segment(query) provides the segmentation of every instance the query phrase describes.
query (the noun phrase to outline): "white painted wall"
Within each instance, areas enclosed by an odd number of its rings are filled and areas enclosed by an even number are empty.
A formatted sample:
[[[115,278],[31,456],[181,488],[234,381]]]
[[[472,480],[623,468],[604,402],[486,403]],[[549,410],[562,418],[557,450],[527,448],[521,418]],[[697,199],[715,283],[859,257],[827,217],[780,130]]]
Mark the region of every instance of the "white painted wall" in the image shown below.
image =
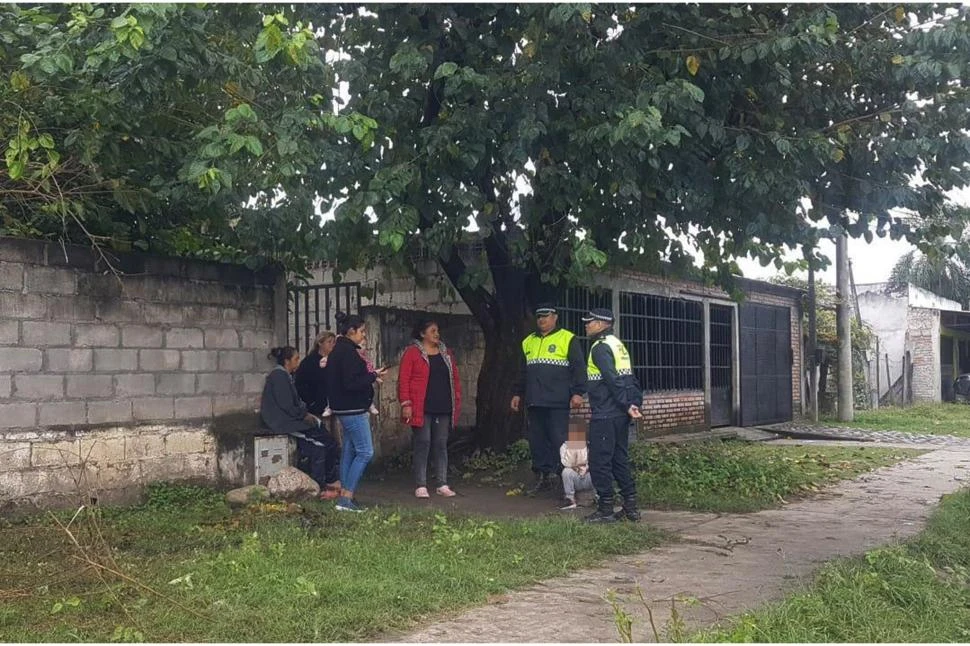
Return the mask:
[[[909,287],[909,303],[910,307],[944,310],[961,310],[962,308],[959,302],[945,298],[929,291],[910,284]]]
[[[886,392],[891,384],[900,376],[902,369],[902,357],[906,348],[908,313],[908,299],[906,295],[888,295],[875,289],[871,291],[862,291],[858,293],[859,312],[864,323],[870,326],[879,339],[880,345],[879,352],[880,396]],[[886,373],[886,357],[887,353],[889,357],[889,379]]]

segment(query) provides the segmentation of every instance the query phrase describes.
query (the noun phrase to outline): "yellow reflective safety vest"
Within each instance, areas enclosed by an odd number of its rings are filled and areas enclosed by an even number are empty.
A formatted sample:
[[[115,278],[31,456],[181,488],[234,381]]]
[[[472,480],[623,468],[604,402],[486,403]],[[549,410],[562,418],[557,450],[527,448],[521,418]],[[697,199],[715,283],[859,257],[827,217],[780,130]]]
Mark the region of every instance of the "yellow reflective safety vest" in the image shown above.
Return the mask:
[[[615,365],[619,375],[633,375],[631,358],[624,344],[614,335],[610,334],[600,338],[591,345],[587,366],[587,376],[588,380],[602,380],[602,375],[599,369],[593,362],[593,348],[600,344],[605,343],[611,348],[614,358]]]
[[[568,367],[568,353],[569,345],[575,335],[566,329],[559,329],[544,337],[534,333],[525,338],[522,343],[522,347],[527,366],[540,365],[546,365]]]
[[[630,405],[643,405],[643,392],[635,376],[630,355],[624,344],[611,333],[593,340],[587,363],[587,390],[592,420],[626,416]],[[611,379],[606,379],[593,359],[594,352],[600,354],[606,349],[602,346],[607,346],[612,355],[617,375]]]
[[[570,368],[569,353],[570,345],[576,343],[574,333],[564,329],[557,329],[545,336],[534,333],[524,338],[521,345],[525,360],[525,369],[520,387],[527,406],[549,408],[568,408],[571,393],[585,391],[581,354],[573,357],[576,364]]]

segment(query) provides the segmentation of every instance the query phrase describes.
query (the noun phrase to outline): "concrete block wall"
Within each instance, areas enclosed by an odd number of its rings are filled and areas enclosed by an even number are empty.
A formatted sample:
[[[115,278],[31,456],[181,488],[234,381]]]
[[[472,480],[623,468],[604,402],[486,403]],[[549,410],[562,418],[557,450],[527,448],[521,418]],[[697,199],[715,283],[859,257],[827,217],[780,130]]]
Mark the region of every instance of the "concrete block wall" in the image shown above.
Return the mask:
[[[429,260],[420,260],[418,266],[419,281],[410,276],[393,275],[387,268],[381,266],[370,269],[343,271],[340,276],[340,282],[361,282],[363,300],[369,305],[408,310],[419,310],[436,313],[470,315],[470,312],[436,262]],[[311,284],[329,284],[334,282],[334,273],[331,268],[322,267],[312,270]]]
[[[122,277],[115,277],[97,253],[88,248],[0,237],[0,453],[5,454],[7,443],[30,443],[31,469],[40,468],[32,456],[50,452],[42,446],[63,431],[94,438],[110,429],[140,428],[146,424],[165,424],[170,430],[182,425],[193,434],[216,415],[256,409],[264,377],[270,366],[265,356],[277,338],[276,271],[255,272],[232,265],[119,253],[110,260]],[[0,501],[28,491],[11,483],[20,462],[0,460]],[[153,468],[156,476],[166,471]]]
[[[0,433],[0,510],[40,506],[57,506],[92,503],[92,498],[101,503],[127,502],[146,484],[159,480],[210,482],[218,478],[219,458],[215,441],[203,421],[191,423],[112,426],[83,430],[67,428],[41,429],[33,431],[7,431]]]

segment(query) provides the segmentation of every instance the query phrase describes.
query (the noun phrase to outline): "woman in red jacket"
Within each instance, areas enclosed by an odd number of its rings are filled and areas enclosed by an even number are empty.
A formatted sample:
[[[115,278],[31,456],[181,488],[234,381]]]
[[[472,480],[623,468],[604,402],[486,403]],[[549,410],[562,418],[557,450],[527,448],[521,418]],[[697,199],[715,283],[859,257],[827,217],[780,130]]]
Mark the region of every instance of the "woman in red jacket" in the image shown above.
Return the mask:
[[[416,486],[415,495],[419,498],[428,498],[427,473],[429,454],[434,454],[433,469],[438,485],[436,491],[440,496],[450,497],[457,494],[447,485],[447,444],[449,432],[457,422],[460,410],[461,390],[459,375],[454,355],[440,340],[438,325],[433,319],[423,319],[418,321],[412,332],[413,344],[406,349],[401,360],[398,384],[398,393],[402,411],[402,421],[412,427],[413,468]]]

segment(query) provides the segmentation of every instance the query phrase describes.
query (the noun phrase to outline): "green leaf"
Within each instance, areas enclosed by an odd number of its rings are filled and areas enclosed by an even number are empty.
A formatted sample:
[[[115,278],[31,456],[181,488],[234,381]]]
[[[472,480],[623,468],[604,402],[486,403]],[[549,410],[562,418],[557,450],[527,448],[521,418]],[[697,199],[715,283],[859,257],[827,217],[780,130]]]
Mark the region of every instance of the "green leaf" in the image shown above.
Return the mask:
[[[440,64],[434,74],[434,80],[451,76],[458,70],[458,65],[455,63],[450,61]]]
[[[11,75],[10,82],[12,89],[17,92],[22,92],[30,87],[30,81],[28,75],[19,70],[15,70]]]
[[[46,149],[50,149],[54,148],[54,140],[50,134],[45,133],[38,136],[38,142],[41,147]]]
[[[145,41],[144,32],[138,27],[131,29],[129,37],[129,42],[134,49],[137,50],[141,48]]]
[[[263,154],[263,148],[261,143],[256,137],[252,136],[245,137],[245,144],[248,151],[254,156],[258,157]]]
[[[8,161],[8,170],[9,176],[11,180],[15,180],[20,179],[23,175],[25,167],[23,162],[18,160],[11,162]]]
[[[65,53],[59,53],[53,58],[58,69],[68,75],[73,69],[73,61],[71,57]]]

